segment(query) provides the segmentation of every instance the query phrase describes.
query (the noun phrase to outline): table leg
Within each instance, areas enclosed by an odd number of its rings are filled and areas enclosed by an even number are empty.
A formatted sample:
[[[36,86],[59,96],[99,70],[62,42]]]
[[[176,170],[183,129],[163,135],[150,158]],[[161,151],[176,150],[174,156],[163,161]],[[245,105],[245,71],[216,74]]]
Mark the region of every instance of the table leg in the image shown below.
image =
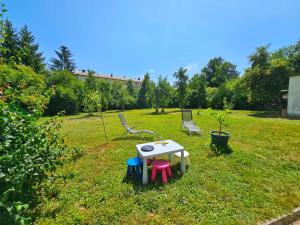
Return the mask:
[[[185,172],[185,168],[186,170],[185,165],[184,150],[182,150],[181,153],[181,171],[183,175]]]
[[[174,154],[170,153],[168,155],[168,159],[171,163],[173,160],[173,155]]]
[[[147,184],[148,182],[148,173],[147,162],[147,158],[144,158],[143,161],[143,184]]]

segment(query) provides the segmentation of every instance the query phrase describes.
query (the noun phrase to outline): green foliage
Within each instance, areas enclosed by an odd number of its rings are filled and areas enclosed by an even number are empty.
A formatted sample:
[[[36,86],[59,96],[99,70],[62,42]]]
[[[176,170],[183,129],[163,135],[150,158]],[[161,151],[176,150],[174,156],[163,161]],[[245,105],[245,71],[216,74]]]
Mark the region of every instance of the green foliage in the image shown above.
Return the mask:
[[[43,71],[45,67],[44,63],[44,59],[41,52],[38,52],[39,46],[38,44],[34,43],[35,38],[34,37],[30,31],[29,31],[27,26],[25,25],[26,26],[22,27],[19,33],[19,38],[20,58],[20,63],[24,65],[29,66],[36,72],[39,73]]]
[[[148,73],[146,73],[142,82],[141,87],[139,91],[137,102],[137,106],[140,108],[147,108],[151,107],[151,102],[152,92],[153,94],[151,85],[150,74]]]
[[[93,75],[94,74],[89,72],[87,78],[85,80],[85,86],[86,90],[91,91],[97,91],[98,87],[98,83],[96,79]]]
[[[110,106],[113,109],[119,109],[123,110],[126,109],[131,109],[135,107],[135,99],[131,96],[128,93],[125,87],[119,84],[114,83],[112,86],[112,94],[111,92],[112,98]]]
[[[31,212],[27,209],[34,207],[38,202],[38,192],[41,188],[42,182],[51,178],[56,170],[57,167],[62,165],[63,161],[63,157],[66,151],[66,147],[62,139],[59,137],[58,130],[62,124],[58,120],[53,119],[42,124],[37,124],[36,121],[37,118],[29,114],[23,113],[13,110],[6,104],[0,100],[0,191],[0,221],[5,221],[9,224],[29,224],[30,220],[29,216]]]
[[[5,12],[7,12],[6,6],[3,2],[3,0],[0,0],[0,43],[2,44],[4,40],[4,33],[5,35],[4,28],[4,16]],[[2,52],[2,45],[0,45],[0,52]]]
[[[257,108],[274,108],[278,107],[280,103],[280,99],[281,95],[280,90],[288,88],[288,80],[289,76],[293,74],[294,70],[286,59],[280,58],[271,58],[270,54],[267,50],[267,46],[258,48],[256,53],[255,53],[249,57],[251,64],[251,68],[247,69],[245,73],[245,80],[246,84],[249,89],[249,101],[256,105]]]
[[[50,60],[51,64],[50,66],[51,70],[55,70],[60,71],[65,70],[71,73],[75,71],[76,67],[74,60],[72,58],[73,56],[69,48],[65,46],[60,46],[59,50],[57,51],[55,51],[57,58],[51,58]]]
[[[126,85],[128,93],[128,94],[134,98],[136,98],[136,89],[134,85],[132,80],[130,79],[129,79]]]
[[[44,70],[45,65],[44,64],[44,59],[42,53],[38,52],[39,45],[34,42],[34,37],[26,25],[18,32],[13,26],[13,24],[9,20],[5,20],[3,27],[3,41],[0,49],[1,59],[2,63],[13,65],[20,64],[31,67],[35,72],[40,73]]]
[[[31,68],[23,66],[18,65],[13,67],[6,65],[0,65],[0,89],[2,90],[5,101],[20,106],[28,111],[35,110],[42,112],[46,106],[50,98],[47,95],[46,86],[42,76],[35,73]]]
[[[159,76],[159,79],[157,84],[154,90],[154,104],[153,104],[156,109],[157,112],[158,110],[158,108],[162,108],[162,112],[164,111],[164,107],[165,108],[168,106],[170,99],[171,90],[171,86],[167,80],[166,76],[164,79],[162,76]]]
[[[204,67],[201,72],[204,77],[205,75],[209,87],[218,87],[222,84],[232,79],[234,79],[238,77],[239,73],[236,69],[236,65],[235,65],[230,62],[226,61],[222,58],[220,57],[219,57],[211,59],[208,63],[207,66]]]
[[[207,106],[206,92],[206,88],[207,84],[206,79],[204,76],[197,74],[195,74],[192,78],[189,83],[189,87],[190,93],[189,91],[188,101],[189,107],[194,108],[206,108]]]
[[[175,85],[177,89],[177,93],[178,101],[180,108],[182,108],[186,105],[186,101],[188,89],[188,77],[186,73],[187,73],[187,69],[181,68],[176,72],[175,71],[174,76],[177,80],[175,83]]]
[[[7,19],[4,23],[4,29],[3,27],[4,33],[4,39],[2,43],[1,44],[1,53],[0,51],[1,57],[1,61],[6,64],[12,64],[10,65],[19,64],[20,62],[20,56],[19,37],[17,31],[13,26],[13,24],[8,20]]]
[[[93,112],[99,111],[101,108],[101,96],[99,92],[95,91],[93,92],[86,92],[84,97],[83,100],[83,108],[84,112],[92,113]]]
[[[46,114],[55,115],[63,111],[67,114],[75,113],[81,111],[82,102],[84,95],[84,84],[73,75],[66,71],[49,71],[46,76],[45,80],[48,88],[52,90],[52,94],[50,98],[50,101],[46,110]]]
[[[208,110],[210,115],[213,116],[218,123],[219,125],[219,130],[218,130],[221,135],[222,129],[224,126],[228,126],[228,116],[230,112],[230,110],[226,109],[225,110],[221,110],[217,111],[218,110],[212,110],[209,108]]]
[[[100,81],[98,84],[98,90],[101,94],[101,102],[102,110],[106,110],[109,109],[110,105],[109,103],[111,102],[112,98],[112,87],[111,83],[110,83],[106,81]]]

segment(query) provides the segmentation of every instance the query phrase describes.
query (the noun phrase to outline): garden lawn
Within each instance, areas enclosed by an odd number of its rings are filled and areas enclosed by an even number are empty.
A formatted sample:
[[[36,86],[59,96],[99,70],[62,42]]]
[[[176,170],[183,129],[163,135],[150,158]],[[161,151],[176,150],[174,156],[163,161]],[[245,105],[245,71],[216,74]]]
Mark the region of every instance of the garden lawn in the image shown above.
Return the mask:
[[[172,139],[185,147],[190,154],[191,165],[183,176],[179,175],[178,165],[172,166],[172,171],[175,176],[167,185],[162,185],[159,176],[156,184],[150,183],[145,186],[133,179],[125,180],[127,158],[136,156],[135,144],[152,141],[151,136],[145,134],[143,139],[133,135],[123,139],[119,138],[124,131],[117,116],[117,112],[109,111],[103,114],[110,144],[105,144],[103,131],[99,117],[85,114],[64,117],[62,132],[68,145],[81,146],[85,151],[85,155],[73,163],[67,165],[60,172],[73,174],[73,178],[69,179],[66,184],[62,183],[57,184],[61,194],[54,197],[43,206],[36,224],[223,224],[255,224],[289,212],[300,205],[300,120],[291,120],[283,118],[269,117],[264,113],[249,111],[233,111],[229,120],[229,126],[225,130],[231,132],[230,146],[234,152],[230,155],[215,156],[210,150],[209,146],[210,140],[209,131],[218,127],[217,123],[204,109],[197,115],[198,110],[193,110],[194,122],[205,131],[203,136],[190,136],[179,130],[181,122],[181,115],[179,109],[167,109],[165,114],[156,115],[151,108],[146,110],[132,110],[123,112],[129,125],[134,126],[138,129],[147,129],[155,131],[165,139]]]

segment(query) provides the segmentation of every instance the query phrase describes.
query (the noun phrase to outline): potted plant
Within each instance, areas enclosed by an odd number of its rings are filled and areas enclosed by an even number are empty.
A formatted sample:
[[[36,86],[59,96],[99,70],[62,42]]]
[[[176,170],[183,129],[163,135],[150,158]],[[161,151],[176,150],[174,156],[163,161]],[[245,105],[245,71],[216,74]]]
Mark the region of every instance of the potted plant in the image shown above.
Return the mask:
[[[228,116],[230,112],[230,110],[226,109],[227,110],[215,111],[211,110],[210,113],[217,121],[219,124],[219,130],[214,130],[210,131],[211,137],[211,144],[219,146],[227,146],[228,144],[229,139],[231,135],[231,134],[222,130],[223,127],[228,125]]]

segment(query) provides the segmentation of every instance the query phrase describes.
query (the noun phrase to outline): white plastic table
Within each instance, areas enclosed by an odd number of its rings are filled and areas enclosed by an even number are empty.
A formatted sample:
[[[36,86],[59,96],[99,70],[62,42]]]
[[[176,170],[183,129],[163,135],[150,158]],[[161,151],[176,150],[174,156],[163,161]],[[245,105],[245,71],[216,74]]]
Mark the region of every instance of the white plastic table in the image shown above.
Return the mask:
[[[184,151],[184,147],[175,142],[171,140],[163,140],[165,141],[160,141],[147,143],[141,144],[136,145],[137,152],[139,156],[143,159],[143,184],[147,184],[148,182],[148,177],[147,160],[148,158],[152,158],[161,155],[165,154],[169,154],[179,152],[181,152],[181,172],[185,174],[185,169]],[[142,146],[144,146],[145,145],[152,145],[154,148],[154,150],[147,152],[141,150]],[[162,142],[167,142],[167,144],[162,144]]]

